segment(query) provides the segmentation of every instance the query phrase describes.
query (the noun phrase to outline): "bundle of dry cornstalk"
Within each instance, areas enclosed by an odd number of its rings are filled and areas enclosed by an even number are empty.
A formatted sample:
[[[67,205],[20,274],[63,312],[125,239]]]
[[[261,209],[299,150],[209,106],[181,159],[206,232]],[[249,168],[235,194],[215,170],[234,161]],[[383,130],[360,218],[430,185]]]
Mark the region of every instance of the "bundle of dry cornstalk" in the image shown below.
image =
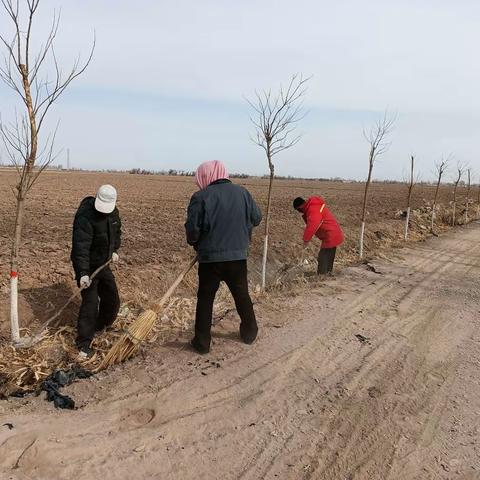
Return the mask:
[[[137,353],[142,343],[157,341],[159,337],[166,338],[173,332],[190,328],[194,303],[193,299],[172,298],[172,294],[183,278],[194,265],[196,260],[192,260],[160,301],[136,317],[135,312],[122,313],[116,321],[112,328],[96,336],[94,342],[95,355],[81,366],[94,371],[100,371],[115,363],[126,360]],[[50,328],[45,330],[37,343],[28,348],[15,348],[6,339],[0,346],[0,398],[37,390],[44,379],[55,369],[68,369],[76,361],[78,353],[74,343],[76,332],[74,326],[66,326],[59,328]],[[155,323],[161,311],[168,314],[161,322]],[[23,329],[21,334],[27,337],[33,332]]]
[[[48,375],[56,368],[66,368],[75,354],[74,342],[75,332],[73,327],[63,327],[53,332],[48,330],[40,342],[32,348],[16,348],[7,341],[0,347],[0,398],[35,390]],[[29,335],[29,330],[22,330],[23,334]]]
[[[109,367],[113,364],[122,362],[130,358],[136,354],[141,344],[151,332],[159,315],[162,311],[175,290],[187,274],[196,263],[196,258],[193,258],[177,278],[159,302],[155,303],[148,309],[143,312],[124,333],[121,337],[110,350],[95,371],[99,371]]]

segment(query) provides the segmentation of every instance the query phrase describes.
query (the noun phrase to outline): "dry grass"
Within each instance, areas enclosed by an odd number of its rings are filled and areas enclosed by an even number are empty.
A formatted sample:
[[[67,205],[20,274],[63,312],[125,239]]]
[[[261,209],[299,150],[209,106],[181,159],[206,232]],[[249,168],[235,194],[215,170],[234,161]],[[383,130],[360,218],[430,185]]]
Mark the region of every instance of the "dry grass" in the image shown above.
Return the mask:
[[[6,341],[0,349],[0,397],[5,397],[15,393],[27,392],[37,390],[44,379],[55,369],[67,369],[77,362],[78,351],[75,346],[76,329],[72,326],[66,326],[58,329],[51,328],[46,330],[39,343],[30,348],[15,348]],[[115,322],[110,329],[96,335],[93,345],[96,353],[92,358],[82,363],[83,367],[93,371],[97,371],[112,363],[108,356],[113,347],[125,336],[127,330],[137,338],[142,338],[140,342],[131,339],[135,347],[128,351],[125,359],[129,358],[138,352],[145,345],[157,342],[161,343],[182,332],[190,330],[193,323],[194,299],[178,298],[171,298],[166,306],[159,322],[155,323],[158,314],[149,315],[150,326],[146,324],[144,314],[138,316],[136,312],[124,306]],[[29,336],[31,332],[24,329],[21,336]],[[143,338],[143,333],[138,329],[140,324],[140,330],[149,327]]]

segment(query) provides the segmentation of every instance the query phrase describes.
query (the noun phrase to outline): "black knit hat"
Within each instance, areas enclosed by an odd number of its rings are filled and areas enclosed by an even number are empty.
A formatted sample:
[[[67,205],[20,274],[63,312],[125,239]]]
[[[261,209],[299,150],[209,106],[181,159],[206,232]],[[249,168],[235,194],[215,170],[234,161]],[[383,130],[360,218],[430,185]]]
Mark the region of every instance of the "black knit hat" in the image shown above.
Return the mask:
[[[298,209],[299,207],[305,203],[305,201],[302,197],[298,197],[293,201],[293,205],[294,209]]]

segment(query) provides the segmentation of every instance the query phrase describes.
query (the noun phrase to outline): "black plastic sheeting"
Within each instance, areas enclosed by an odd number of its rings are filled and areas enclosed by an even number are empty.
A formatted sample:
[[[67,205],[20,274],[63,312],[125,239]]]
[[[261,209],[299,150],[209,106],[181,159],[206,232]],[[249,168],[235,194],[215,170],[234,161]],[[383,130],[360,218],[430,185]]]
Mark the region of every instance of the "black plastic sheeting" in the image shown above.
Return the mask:
[[[92,372],[89,371],[77,366],[73,366],[70,370],[56,370],[45,379],[41,385],[41,391],[45,391],[48,395],[46,397],[47,401],[53,401],[55,407],[63,409],[75,409],[75,403],[73,399],[67,395],[63,395],[60,393],[60,389],[65,386],[70,385],[75,379],[84,379],[92,376]]]

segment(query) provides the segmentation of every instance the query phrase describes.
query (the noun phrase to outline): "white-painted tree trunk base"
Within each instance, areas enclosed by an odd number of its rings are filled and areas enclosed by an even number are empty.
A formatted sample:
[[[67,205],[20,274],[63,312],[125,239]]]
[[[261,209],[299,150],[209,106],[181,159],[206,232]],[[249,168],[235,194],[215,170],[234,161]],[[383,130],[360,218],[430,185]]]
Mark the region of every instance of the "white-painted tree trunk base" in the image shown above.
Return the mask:
[[[410,207],[407,207],[406,219],[405,224],[404,236],[404,240],[407,241],[408,237],[409,224],[410,214]]]
[[[361,260],[363,258],[364,250],[364,238],[365,226],[365,222],[362,222],[361,227],[360,235],[359,252],[359,256]]]
[[[432,233],[434,229],[435,217],[436,217],[435,212],[436,214],[435,209],[435,205],[432,210],[431,221],[431,229]]]
[[[456,214],[456,205],[454,202],[453,206],[452,219],[452,226],[455,226]]]
[[[18,276],[11,275],[10,280],[10,316],[11,328],[12,341],[15,345],[20,342],[19,322],[18,317]]]
[[[268,235],[266,235],[264,241],[264,245],[262,263],[262,289],[266,289],[266,270],[267,264],[268,244]]]

